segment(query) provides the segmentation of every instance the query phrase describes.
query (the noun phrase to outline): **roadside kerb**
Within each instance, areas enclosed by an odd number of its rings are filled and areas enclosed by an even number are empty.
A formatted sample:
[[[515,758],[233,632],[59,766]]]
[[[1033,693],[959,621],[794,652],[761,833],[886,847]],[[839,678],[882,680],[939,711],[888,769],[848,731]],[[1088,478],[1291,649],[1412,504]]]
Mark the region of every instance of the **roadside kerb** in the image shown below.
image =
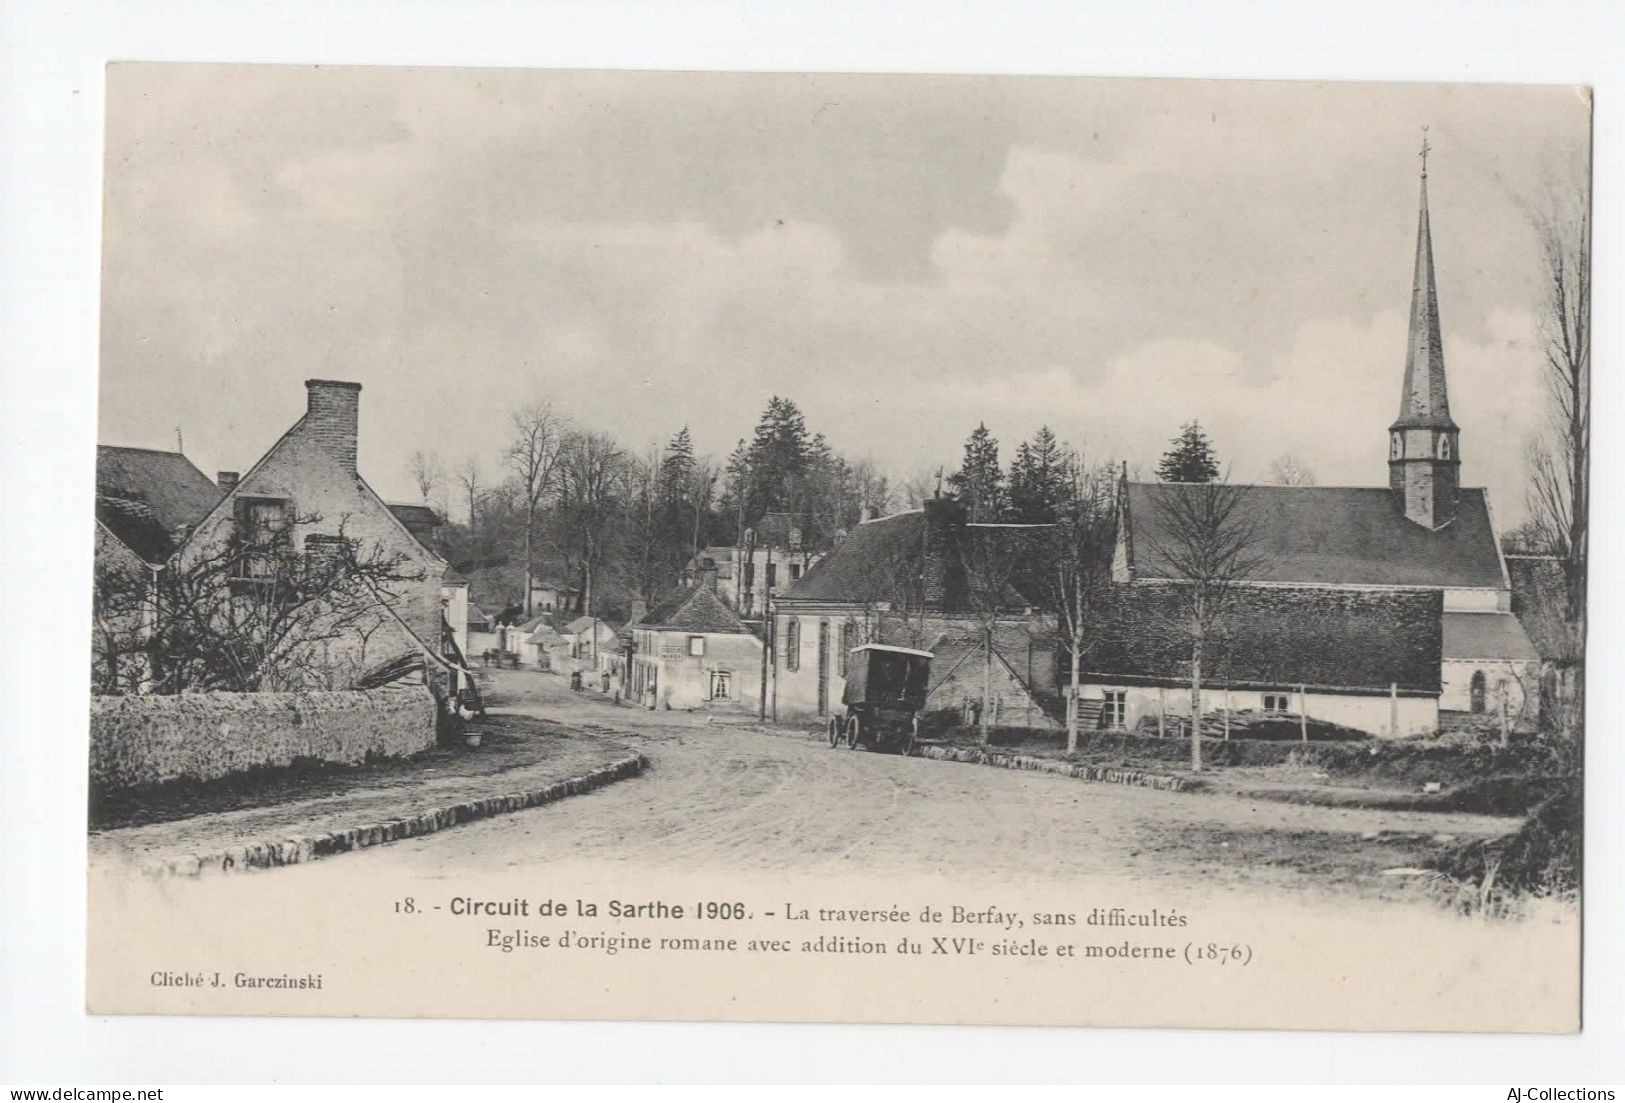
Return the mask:
[[[265,841],[200,854],[161,859],[145,863],[140,870],[150,876],[196,876],[210,872],[225,872],[290,865],[431,833],[476,820],[545,805],[570,796],[582,794],[640,773],[649,765],[645,756],[638,752],[578,776],[520,792],[468,800],[419,812],[406,817],[329,832]]]

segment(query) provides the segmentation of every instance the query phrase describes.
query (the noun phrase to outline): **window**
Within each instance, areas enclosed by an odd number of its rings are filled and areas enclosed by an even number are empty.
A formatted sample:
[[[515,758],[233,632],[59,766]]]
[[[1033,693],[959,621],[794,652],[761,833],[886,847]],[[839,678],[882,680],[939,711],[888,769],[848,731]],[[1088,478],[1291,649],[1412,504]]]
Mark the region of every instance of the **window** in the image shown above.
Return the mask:
[[[1480,670],[1473,673],[1470,680],[1469,699],[1471,712],[1479,714],[1486,712],[1486,678],[1484,672]]]
[[[1290,694],[1263,694],[1263,709],[1268,712],[1291,712]]]
[[[1126,727],[1126,691],[1120,690],[1106,690],[1104,694],[1104,700],[1101,721],[1102,727],[1109,729],[1120,729]]]
[[[258,580],[274,578],[289,535],[289,503],[281,499],[255,498],[239,498],[236,503],[237,523],[236,535],[242,554],[235,566],[233,577]]]
[[[787,620],[785,635],[785,664],[787,670],[794,671],[799,669],[800,655],[800,624],[798,618],[792,617]]]
[[[1438,450],[1439,458],[1446,459],[1450,459],[1450,437],[1446,434],[1441,434],[1439,441],[1439,446]]]
[[[703,657],[706,652],[706,641],[704,636],[688,636],[688,655],[692,657]]]
[[[709,677],[710,699],[715,700],[732,700],[732,672],[726,671],[711,671]]]
[[[1390,459],[1398,459],[1402,457],[1402,436],[1398,433],[1394,433],[1391,437],[1391,442]]]
[[[790,578],[792,582],[800,578],[802,569],[800,564],[792,563],[789,567]]]
[[[777,564],[769,563],[766,566],[766,584],[770,589],[776,584]]]

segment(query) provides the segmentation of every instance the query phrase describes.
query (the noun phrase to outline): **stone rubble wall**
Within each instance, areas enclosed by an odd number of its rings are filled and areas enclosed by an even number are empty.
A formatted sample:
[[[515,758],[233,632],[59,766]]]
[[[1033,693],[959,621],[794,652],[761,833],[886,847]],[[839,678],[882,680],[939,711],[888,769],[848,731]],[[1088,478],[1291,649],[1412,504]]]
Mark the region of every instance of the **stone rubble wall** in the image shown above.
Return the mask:
[[[126,789],[180,779],[211,780],[259,767],[286,766],[303,759],[355,765],[371,759],[407,756],[433,747],[436,739],[436,705],[426,686],[359,691],[276,693],[201,693],[172,696],[113,696],[91,698],[90,782],[94,789]]]

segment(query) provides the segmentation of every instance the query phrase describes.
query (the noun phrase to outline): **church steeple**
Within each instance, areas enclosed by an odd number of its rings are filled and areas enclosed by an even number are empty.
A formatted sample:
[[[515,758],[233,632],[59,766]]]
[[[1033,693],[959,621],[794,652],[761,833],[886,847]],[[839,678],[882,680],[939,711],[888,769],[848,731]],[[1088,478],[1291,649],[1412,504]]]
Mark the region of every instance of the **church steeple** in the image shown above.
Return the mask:
[[[1454,518],[1459,494],[1459,429],[1450,416],[1439,316],[1427,192],[1427,154],[1431,151],[1424,132],[1419,219],[1404,379],[1399,416],[1390,427],[1390,485],[1398,505],[1409,519],[1430,528],[1439,528]]]

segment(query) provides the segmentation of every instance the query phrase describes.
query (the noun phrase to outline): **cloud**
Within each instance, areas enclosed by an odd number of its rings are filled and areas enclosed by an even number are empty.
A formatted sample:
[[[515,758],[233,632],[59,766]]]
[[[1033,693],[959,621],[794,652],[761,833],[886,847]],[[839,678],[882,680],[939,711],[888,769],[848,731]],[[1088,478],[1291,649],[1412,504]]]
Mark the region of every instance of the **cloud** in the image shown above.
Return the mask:
[[[1527,392],[1539,264],[1514,197],[1585,134],[1585,114],[1563,90],[945,78],[577,73],[117,65],[110,78],[103,324],[103,440],[168,445],[177,421],[204,466],[246,467],[301,410],[304,377],[327,374],[364,382],[362,465],[386,493],[409,493],[404,459],[420,446],[495,460],[505,409],[539,396],[637,446],[689,424],[702,448],[725,453],[775,393],[794,397],[835,446],[900,472],[956,458],[965,433],[983,418],[1011,445],[1046,420],[1066,435],[1148,464],[1183,420],[1200,416],[1239,470],[1260,470],[1279,449],[1298,451],[1325,481],[1382,482],[1383,433],[1397,401],[1416,214],[1415,119],[1432,119],[1440,167],[1430,183],[1448,358],[1468,470],[1515,487],[1518,452],[1541,407]]]

